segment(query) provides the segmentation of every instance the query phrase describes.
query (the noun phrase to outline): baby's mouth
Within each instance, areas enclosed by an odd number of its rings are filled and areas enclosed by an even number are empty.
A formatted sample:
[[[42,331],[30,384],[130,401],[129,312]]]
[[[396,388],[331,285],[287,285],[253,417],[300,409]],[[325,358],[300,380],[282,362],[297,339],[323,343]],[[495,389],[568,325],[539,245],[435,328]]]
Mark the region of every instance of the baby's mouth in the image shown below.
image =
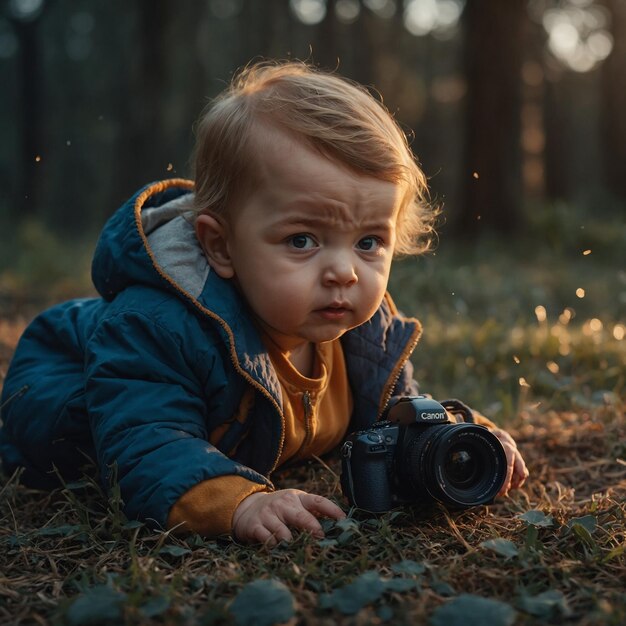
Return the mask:
[[[349,303],[345,302],[334,302],[327,306],[319,308],[316,312],[326,319],[333,320],[339,320],[346,316],[351,310]]]

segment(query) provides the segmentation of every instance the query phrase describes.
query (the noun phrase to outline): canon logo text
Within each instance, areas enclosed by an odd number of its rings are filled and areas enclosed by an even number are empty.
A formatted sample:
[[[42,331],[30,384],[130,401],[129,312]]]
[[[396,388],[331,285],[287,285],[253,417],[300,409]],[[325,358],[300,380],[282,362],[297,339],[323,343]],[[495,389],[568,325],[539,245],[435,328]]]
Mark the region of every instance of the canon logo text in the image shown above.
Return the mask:
[[[422,412],[420,415],[421,418],[425,420],[446,420],[447,418],[445,412]]]

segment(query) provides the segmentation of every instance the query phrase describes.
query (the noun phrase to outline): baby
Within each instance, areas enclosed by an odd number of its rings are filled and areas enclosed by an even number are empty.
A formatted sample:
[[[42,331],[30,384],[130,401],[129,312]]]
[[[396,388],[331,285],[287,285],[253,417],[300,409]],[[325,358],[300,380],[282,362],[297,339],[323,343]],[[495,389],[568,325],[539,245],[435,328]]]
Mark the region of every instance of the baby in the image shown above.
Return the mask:
[[[45,489],[80,476],[86,458],[96,461],[105,484],[118,480],[127,515],[162,527],[212,536],[228,533],[243,542],[274,543],[291,539],[294,528],[323,537],[319,517],[341,519],[345,512],[327,498],[293,489],[275,490],[269,478],[280,465],[332,451],[353,430],[367,428],[380,417],[393,396],[417,394],[409,358],[422,332],[419,321],[399,315],[386,289],[393,257],[427,251],[435,217],[426,200],[426,182],[399,127],[383,105],[361,86],[298,62],[256,64],[243,70],[202,116],[197,129],[194,182],[174,179],[148,185],[121,207],[106,224],[95,252],[92,279],[102,298],[76,300],[56,306],[35,319],[21,338],[3,386],[0,452],[6,472],[23,466],[22,482]],[[520,486],[529,473],[511,435],[478,416],[503,441],[509,471],[501,493]]]

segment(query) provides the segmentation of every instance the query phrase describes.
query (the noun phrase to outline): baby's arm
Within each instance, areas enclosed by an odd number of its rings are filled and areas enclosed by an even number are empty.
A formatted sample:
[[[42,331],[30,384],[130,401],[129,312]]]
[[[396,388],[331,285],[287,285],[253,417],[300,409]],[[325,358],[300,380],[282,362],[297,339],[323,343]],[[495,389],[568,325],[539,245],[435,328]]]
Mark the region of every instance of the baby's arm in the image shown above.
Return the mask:
[[[230,523],[236,502],[229,510],[221,505],[226,498],[211,499],[204,492],[204,484],[212,480],[238,479],[239,485],[229,484],[224,491],[227,498],[244,497],[256,489],[272,488],[264,477],[223,454],[210,443],[206,417],[206,399],[214,390],[205,384],[206,371],[198,369],[200,362],[212,364],[210,351],[203,360],[197,357],[192,318],[176,334],[163,325],[157,310],[152,317],[133,311],[125,311],[102,321],[93,333],[86,347],[85,366],[86,372],[85,399],[103,480],[117,479],[124,502],[124,511],[130,519],[149,520],[158,526],[214,534],[230,531]]]
[[[233,516],[233,537],[244,543],[265,543],[271,546],[276,545],[280,540],[290,541],[292,537],[291,528],[307,531],[317,538],[323,538],[324,534],[317,517],[326,517],[337,520],[345,518],[345,514],[338,506],[322,496],[310,494],[296,489],[286,489],[273,492],[259,492],[251,494],[240,503]]]

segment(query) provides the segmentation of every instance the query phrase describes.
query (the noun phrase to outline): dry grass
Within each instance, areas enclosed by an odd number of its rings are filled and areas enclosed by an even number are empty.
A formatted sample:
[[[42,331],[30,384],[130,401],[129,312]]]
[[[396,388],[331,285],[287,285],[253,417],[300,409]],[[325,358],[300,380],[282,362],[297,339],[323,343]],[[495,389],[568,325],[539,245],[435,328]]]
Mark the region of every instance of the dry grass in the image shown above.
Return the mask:
[[[410,623],[426,623],[436,608],[463,592],[502,601],[517,608],[517,623],[623,624],[626,619],[626,421],[622,407],[607,406],[583,413],[523,412],[513,426],[531,470],[531,479],[520,492],[489,507],[452,514],[439,510],[427,516],[405,510],[374,518],[355,515],[352,522],[338,526],[329,523],[326,542],[300,535],[291,545],[273,549],[242,547],[228,541],[205,541],[196,536],[183,541],[132,523],[127,525],[114,500],[103,507],[104,497],[94,485],[47,494],[31,491],[17,485],[16,477],[2,482],[0,501],[0,624],[92,624],[93,614],[71,609],[77,598],[88,598],[87,606],[113,618],[100,623],[235,624],[229,605],[246,584],[258,579],[280,579],[292,595],[300,623],[333,624]],[[344,586],[371,569],[383,578],[414,578],[412,590],[389,591],[362,601],[363,608],[354,615],[320,607],[323,595]],[[339,499],[337,458],[312,462],[278,475],[280,486],[301,486]],[[530,607],[541,616],[522,610],[524,598],[555,591],[557,599],[545,608]],[[511,541],[517,554],[507,558],[481,544],[494,538]],[[392,568],[405,560],[424,565],[400,576]],[[546,515],[530,524],[517,517],[533,509]]]

